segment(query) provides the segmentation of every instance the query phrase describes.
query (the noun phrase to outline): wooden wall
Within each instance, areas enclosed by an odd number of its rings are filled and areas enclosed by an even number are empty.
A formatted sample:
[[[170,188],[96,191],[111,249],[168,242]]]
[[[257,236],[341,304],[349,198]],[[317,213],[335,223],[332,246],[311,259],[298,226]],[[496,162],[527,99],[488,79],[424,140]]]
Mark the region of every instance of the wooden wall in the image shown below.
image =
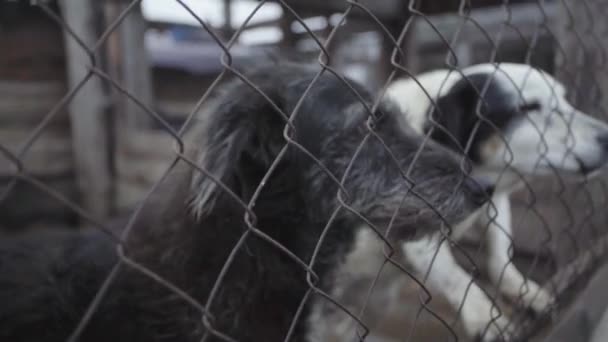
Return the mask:
[[[67,77],[65,36],[56,24],[37,13],[24,12],[22,5],[10,16],[0,7],[0,46],[4,52],[0,56],[0,145],[17,155],[48,114],[70,89],[70,82]],[[157,120],[128,100],[107,82],[103,82],[104,99],[108,101],[108,161],[111,179],[110,215],[128,213],[159,178],[173,156],[174,140]],[[113,66],[108,72],[171,125],[178,128],[217,74],[194,75],[178,69],[137,67],[138,74],[127,74],[133,70],[133,59],[123,58],[127,54],[134,38],[131,31],[123,29],[110,36],[108,45],[101,50],[101,58]],[[75,150],[80,146],[74,139],[74,112],[65,107],[51,120],[22,159],[29,174],[76,203],[83,204],[83,196],[89,194],[87,184],[78,181]],[[534,4],[512,4],[510,24],[519,30],[508,29],[503,32],[502,41],[496,61],[530,62],[549,71],[581,67],[579,57],[571,56],[556,69],[556,45],[548,30],[538,27],[539,15]],[[0,228],[13,229],[33,224],[38,221],[77,225],[78,216],[52,197],[25,182],[19,182],[0,205]],[[459,66],[489,61],[493,46],[487,39],[497,37],[503,29],[506,16],[504,8],[499,6],[473,10],[470,15],[485,31],[469,23],[464,25],[461,37],[452,47],[458,57]],[[408,58],[404,62],[407,68],[414,73],[445,66],[448,49],[443,41],[423,18],[413,21],[410,34],[404,46]],[[339,69],[355,62],[369,67],[375,77],[369,84],[379,85],[386,75],[390,44],[378,45],[380,60],[373,60],[363,53],[359,55],[347,47],[356,34],[378,30],[376,25],[360,18],[349,21],[346,33],[338,34],[334,50]],[[516,261],[525,266],[544,238],[545,231],[537,229],[544,222],[528,210],[529,197],[524,192],[515,197],[516,214],[524,217],[515,228],[515,238],[521,260]],[[559,230],[565,228],[559,199],[555,199],[554,184],[535,183],[537,192],[535,208],[544,215],[546,225]],[[429,2],[425,13],[439,13],[428,17],[443,36],[449,38],[462,25],[462,17],[453,13],[444,14],[445,8]],[[15,171],[14,165],[0,154],[0,192],[10,181]],[[562,25],[568,22],[556,20],[558,13],[554,2],[544,2],[547,26]],[[292,49],[306,36],[289,34],[279,47]],[[105,7],[103,14],[109,21],[120,12],[120,8]],[[576,54],[578,41],[570,36],[564,50]],[[141,92],[142,73],[148,73],[151,92]],[[527,56],[528,43],[536,34],[538,39],[533,56]],[[415,291],[405,287],[404,303],[417,299]],[[405,18],[388,18],[393,34]],[[399,6],[398,2],[390,1],[377,8],[378,13],[391,14],[383,5]],[[401,327],[408,322],[387,320],[385,326]],[[407,318],[412,312],[400,313],[392,317]],[[595,225],[604,224],[603,217],[598,216]],[[313,1],[319,8],[326,4],[322,1]],[[579,205],[577,210],[584,215],[587,211]],[[288,22],[267,24],[290,26]],[[579,195],[565,194],[575,201]],[[441,331],[429,326],[426,332]],[[594,63],[599,56],[586,57]],[[24,20],[15,20],[14,15],[22,15]],[[142,115],[146,120],[129,120]],[[601,86],[605,95],[607,88],[603,82]],[[449,309],[441,308],[442,313],[449,314]],[[93,148],[87,153],[100,153]],[[578,252],[572,248],[568,256]],[[432,322],[431,318],[419,324]],[[597,193],[598,202],[604,203]]]
[[[62,37],[60,28],[39,11],[25,6],[19,6],[15,3],[12,7],[5,3],[1,9],[6,16],[0,22],[0,44],[3,52],[0,56],[0,145],[15,154],[19,153],[48,113],[66,92],[65,63]],[[36,139],[22,160],[28,172],[65,196],[74,199],[76,193],[69,119],[66,110],[60,110]],[[23,182],[19,182],[0,205],[0,227],[11,228],[31,223],[37,220],[45,218],[62,221],[73,219],[73,215],[64,207],[37,189]],[[8,184],[16,169],[8,159],[0,154],[0,191]]]

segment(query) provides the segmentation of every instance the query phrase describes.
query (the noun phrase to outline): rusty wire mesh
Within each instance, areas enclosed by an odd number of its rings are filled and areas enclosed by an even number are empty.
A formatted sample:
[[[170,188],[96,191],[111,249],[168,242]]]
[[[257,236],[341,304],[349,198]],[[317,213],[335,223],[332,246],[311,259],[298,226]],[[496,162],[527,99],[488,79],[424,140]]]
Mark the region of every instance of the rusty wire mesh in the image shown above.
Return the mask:
[[[47,16],[60,25],[90,58],[86,75],[69,90],[48,112],[16,152],[0,144],[0,153],[14,166],[14,173],[1,190],[0,202],[5,201],[18,182],[26,182],[54,198],[97,229],[112,231],[107,225],[84,208],[29,174],[22,161],[45,129],[91,79],[98,78],[113,91],[133,102],[174,140],[176,148],[170,165],[131,212],[128,222],[116,240],[116,252],[120,260],[111,270],[68,340],[77,341],[119,273],[125,268],[134,269],[172,292],[199,314],[206,333],[200,335],[203,341],[211,337],[226,341],[233,341],[230,331],[218,331],[214,326],[214,317],[210,309],[234,257],[252,235],[268,241],[268,248],[276,248],[297,263],[307,275],[308,289],[296,314],[291,319],[291,328],[284,340],[290,339],[298,322],[305,319],[303,309],[312,296],[321,296],[357,323],[351,326],[360,340],[366,339],[371,331],[363,319],[367,305],[373,305],[373,293],[385,268],[393,268],[415,285],[417,302],[411,324],[399,334],[400,340],[415,340],[418,320],[425,314],[447,331],[447,340],[466,339],[456,327],[458,323],[453,314],[447,315],[433,306],[436,294],[425,286],[423,276],[411,272],[395,254],[395,246],[384,239],[384,261],[364,291],[359,292],[364,306],[353,309],[319,287],[318,278],[313,269],[316,262],[316,254],[309,260],[302,260],[255,225],[253,211],[257,196],[288,148],[295,148],[311,155],[292,138],[291,124],[299,108],[283,115],[290,118],[285,126],[286,143],[267,172],[253,197],[246,203],[236,197],[246,213],[243,220],[247,227],[232,250],[207,298],[201,301],[131,258],[123,246],[152,194],[178,163],[185,163],[198,172],[213,179],[225,190],[230,190],[202,167],[185,155],[186,144],[183,135],[193,119],[207,103],[211,93],[226,77],[237,77],[261,94],[264,93],[235,66],[230,52],[256,12],[271,1],[262,0],[229,38],[221,34],[202,19],[185,2],[174,0],[195,19],[223,52],[221,59],[222,71],[201,96],[181,126],[177,130],[148,103],[143,103],[103,69],[98,59],[110,35],[117,30],[125,18],[140,5],[141,1],[126,1],[120,13],[112,22],[105,23],[101,33],[92,45],[84,42],[55,8],[46,1],[34,2]],[[605,120],[606,102],[601,84],[606,75],[605,35],[608,29],[591,19],[604,17],[593,12],[608,13],[608,6],[591,4],[586,1],[533,1],[539,19],[525,32],[514,24],[511,1],[505,0],[498,7],[502,14],[499,32],[489,33],[471,14],[474,1],[453,1],[452,11],[460,17],[457,29],[448,34],[435,24],[431,6],[421,9],[421,1],[410,0],[404,7],[406,16],[398,23],[399,30],[391,29],[363,3],[356,1],[343,1],[338,23],[322,34],[310,29],[292,1],[278,1],[285,15],[301,25],[318,50],[317,62],[321,67],[318,76],[330,73],[350,87],[340,71],[332,66],[332,50],[344,22],[354,15],[365,18],[391,47],[391,54],[381,62],[388,70],[371,107],[361,100],[371,114],[377,107],[387,86],[398,77],[416,77],[417,70],[410,70],[403,61],[408,54],[406,43],[416,23],[425,23],[427,31],[436,36],[446,53],[442,66],[458,74],[464,65],[459,59],[463,57],[455,48],[464,39],[465,25],[472,25],[484,39],[482,43],[489,52],[482,60],[490,63],[502,61],[501,52],[507,32],[514,33],[526,48],[524,63],[533,65],[537,46],[541,38],[549,40],[557,55],[555,71],[570,86],[572,102]],[[590,274],[605,257],[606,218],[603,208],[608,200],[607,184],[603,178],[589,180],[573,188],[556,172],[548,184],[540,188],[522,177],[525,187],[517,197],[518,208],[513,219],[514,226],[522,225],[533,226],[542,241],[525,274],[531,278],[540,280],[558,296],[558,308],[532,319],[523,310],[511,312],[520,338],[527,340],[533,338],[550,318],[560,313],[560,304],[567,302],[576,286]],[[478,263],[484,244],[465,249],[446,233],[440,242],[451,245],[462,257],[464,268],[475,275],[481,267]],[[566,43],[547,12],[549,4],[564,14],[559,20],[572,39]],[[556,250],[568,250],[558,263],[544,256]],[[336,195],[340,204],[335,210],[351,210],[340,191]],[[485,293],[499,304],[499,293],[489,290]],[[301,98],[305,98],[316,82],[316,77]],[[550,211],[538,204],[550,201]],[[374,129],[370,128],[366,139],[374,137]],[[573,60],[572,48],[578,50],[577,60]],[[559,219],[547,217],[559,211]],[[496,318],[503,314],[497,305]],[[317,243],[316,251],[323,242],[322,237]],[[324,230],[331,229],[331,219]],[[486,89],[478,89],[480,97]],[[588,19],[582,21],[580,12]],[[409,170],[401,170],[406,176]]]

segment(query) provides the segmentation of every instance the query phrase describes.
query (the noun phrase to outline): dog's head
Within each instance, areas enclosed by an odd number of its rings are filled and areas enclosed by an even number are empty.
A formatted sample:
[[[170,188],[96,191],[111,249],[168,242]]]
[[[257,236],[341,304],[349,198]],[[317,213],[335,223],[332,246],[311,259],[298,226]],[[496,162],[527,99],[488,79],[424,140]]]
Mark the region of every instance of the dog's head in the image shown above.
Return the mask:
[[[208,108],[193,136],[193,142],[197,147],[198,163],[216,179],[200,174],[193,178],[193,208],[199,216],[209,214],[222,203],[242,201],[248,203],[263,182],[253,209],[258,218],[292,217],[295,222],[310,221],[325,223],[343,200],[344,204],[337,212],[338,219],[357,220],[365,218],[378,227],[393,226],[392,231],[408,236],[416,232],[434,231],[444,223],[453,224],[461,220],[484,203],[492,189],[492,185],[469,178],[463,173],[459,157],[431,141],[425,141],[405,123],[403,114],[387,102],[383,104],[372,115],[351,90],[333,75],[327,73],[318,78],[302,102],[302,96],[313,80],[314,72],[295,66],[276,66],[269,69],[261,69],[246,76],[257,89],[238,79],[225,87]],[[371,96],[361,87],[351,82],[356,91],[370,102]],[[289,129],[285,116],[293,115]],[[218,181],[235,194],[230,195]],[[286,141],[285,131],[293,142]]]
[[[566,99],[566,88],[547,73],[523,64],[502,63],[497,65],[487,64],[477,65],[461,70],[466,77],[460,77],[444,90],[437,100],[437,109],[431,114],[443,129],[435,127],[433,135],[435,139],[452,148],[468,146],[467,153],[480,167],[500,172],[509,166],[524,174],[542,174],[559,171],[581,174],[587,174],[600,168],[608,161],[608,125],[585,114],[573,107]]]

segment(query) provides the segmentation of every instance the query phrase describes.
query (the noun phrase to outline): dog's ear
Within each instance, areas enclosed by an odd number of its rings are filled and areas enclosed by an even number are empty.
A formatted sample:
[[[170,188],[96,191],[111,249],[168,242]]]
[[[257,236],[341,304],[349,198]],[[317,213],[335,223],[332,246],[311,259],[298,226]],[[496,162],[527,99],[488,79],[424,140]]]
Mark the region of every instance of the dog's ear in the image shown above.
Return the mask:
[[[437,99],[436,106],[431,114],[437,124],[431,136],[434,140],[451,149],[460,152],[464,150],[472,138],[470,146],[466,153],[472,161],[478,162],[480,158],[480,145],[483,141],[507,126],[518,113],[518,108],[515,97],[507,89],[500,79],[487,74],[474,74],[461,79],[454,84],[447,93]],[[426,129],[427,131],[434,125],[430,123]]]
[[[197,128],[194,144],[199,144],[197,154],[198,164],[213,177],[198,172],[193,176],[192,191],[193,191],[192,208],[197,216],[210,212],[220,199],[237,202],[225,189],[229,189],[244,202],[248,201],[285,143],[282,133],[286,122],[268,101],[255,92],[240,88],[237,92],[229,92],[238,96],[222,96],[202,117],[201,127]]]
[[[458,151],[462,151],[465,147],[468,138],[466,135],[467,129],[470,125],[470,120],[475,117],[475,111],[474,104],[475,102],[473,89],[465,84],[457,84],[451,88],[447,93],[441,96],[435,101],[435,105],[430,114],[433,122],[429,121],[425,130],[433,129],[431,137],[436,141],[452,150]]]

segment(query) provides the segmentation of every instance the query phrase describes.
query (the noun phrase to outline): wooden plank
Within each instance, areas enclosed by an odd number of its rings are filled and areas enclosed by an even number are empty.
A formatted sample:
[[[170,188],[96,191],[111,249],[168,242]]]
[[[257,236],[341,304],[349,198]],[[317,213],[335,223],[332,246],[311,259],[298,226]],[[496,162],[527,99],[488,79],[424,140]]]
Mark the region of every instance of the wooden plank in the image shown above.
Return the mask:
[[[166,98],[164,99],[158,99],[156,103],[156,107],[161,114],[165,117],[171,120],[185,120],[191,112],[195,107],[199,99],[194,98],[190,100],[182,99],[174,99]]]
[[[29,8],[38,13],[38,15],[30,18],[27,15],[7,14],[2,17],[2,32],[0,36],[0,45],[2,49],[0,56],[0,78],[18,80],[39,80],[62,79],[65,75],[63,61],[64,55],[60,26],[35,7],[22,4],[22,8]],[[0,4],[9,3],[12,1],[4,1]],[[13,20],[13,25],[9,22]]]
[[[69,132],[65,130],[47,129],[38,139],[22,160],[24,166],[27,172],[33,176],[40,177],[63,175],[69,175],[73,173],[74,162],[72,154],[72,144]],[[0,128],[0,144],[16,154],[31,132],[31,129],[25,128]],[[0,178],[13,175],[17,170],[14,164],[2,155],[0,155]]]
[[[98,218],[106,218],[110,212],[111,182],[107,132],[107,121],[105,113],[105,97],[101,81],[96,77],[92,77],[80,89],[69,105],[77,182],[84,207],[92,215]],[[94,45],[97,39],[96,27],[97,13],[94,8],[95,1],[90,0],[59,0],[65,22],[78,36],[83,43],[90,47]],[[89,55],[68,32],[64,31],[66,53],[68,61],[67,65],[68,77],[70,88],[74,88],[88,75],[91,62]]]
[[[129,138],[128,143],[118,147],[116,152],[119,157],[123,156],[127,158],[140,156],[144,156],[159,159],[165,159],[174,156],[174,148],[175,140],[170,134],[162,130],[142,130],[133,133]]]
[[[502,37],[503,41],[520,41],[524,37],[529,40],[539,29],[539,24],[544,22],[544,15],[547,15],[548,25],[552,25],[556,19],[557,7],[555,3],[545,2],[542,13],[537,4],[516,4],[508,6],[508,10],[501,6],[491,7],[472,10],[469,17],[473,20],[465,21],[464,17],[453,13],[429,16],[425,17],[433,24],[434,28],[429,25],[424,18],[417,18],[412,29],[413,47],[424,48],[430,45],[445,44],[441,39],[441,35],[449,42],[460,27],[463,26],[459,34],[460,39],[469,43],[487,43],[487,37],[495,39],[499,31],[505,29]],[[505,23],[509,20],[509,26],[517,27],[517,31],[510,28],[504,28]],[[481,27],[486,32],[481,31]]]
[[[153,184],[158,181],[169,165],[175,156],[174,141],[171,136],[164,132],[160,131],[146,130],[148,131],[133,132],[129,139],[118,147],[116,157],[116,207],[118,211],[131,209],[138,201],[140,201]]]
[[[14,81],[0,80],[0,124],[4,125],[13,124],[35,124],[41,121],[44,117],[61,99],[66,94],[65,84],[60,81]],[[60,112],[50,124],[66,124],[68,120],[67,112]]]
[[[17,95],[30,96],[47,96],[56,98],[60,98],[65,92],[65,84],[60,81],[23,81],[1,80],[0,83],[0,95],[12,95],[19,96]]]
[[[309,0],[305,1],[295,0],[288,0],[287,3],[299,14],[309,13],[324,14],[342,13],[349,6],[348,2],[341,0]],[[403,8],[404,9],[408,3],[401,0],[384,0],[380,1],[376,0],[361,0],[357,2],[366,8],[376,16],[382,20],[393,19],[401,19],[404,14]],[[351,16],[360,16],[367,17],[368,15],[362,11],[355,8],[352,12]]]

